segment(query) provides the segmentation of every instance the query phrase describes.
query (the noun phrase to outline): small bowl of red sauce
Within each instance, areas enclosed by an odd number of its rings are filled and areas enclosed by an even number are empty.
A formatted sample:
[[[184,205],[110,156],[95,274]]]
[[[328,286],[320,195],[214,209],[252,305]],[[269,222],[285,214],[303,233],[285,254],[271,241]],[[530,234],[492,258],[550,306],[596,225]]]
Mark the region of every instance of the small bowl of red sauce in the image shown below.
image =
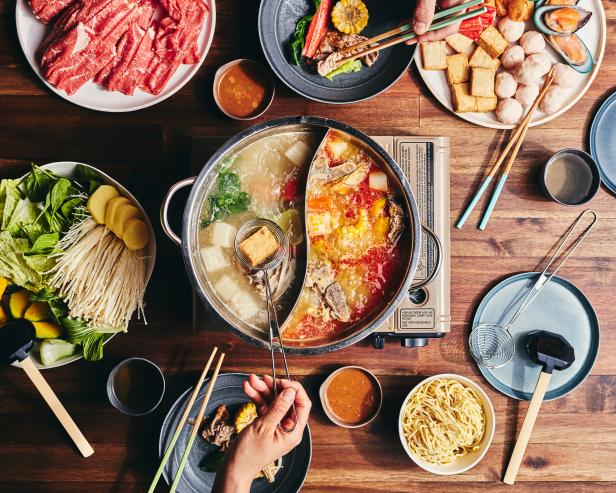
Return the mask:
[[[275,84],[272,76],[261,64],[249,59],[237,59],[222,66],[216,71],[213,87],[213,92],[216,103],[223,113],[232,118],[240,120],[248,120],[256,118],[264,113],[272,103],[275,91]]]
[[[358,366],[346,366],[335,371],[325,380],[320,389],[320,398],[325,413],[332,422],[339,426],[347,428],[356,428],[364,426],[372,421],[378,414],[382,406],[383,396],[381,385],[373,373],[366,369]]]

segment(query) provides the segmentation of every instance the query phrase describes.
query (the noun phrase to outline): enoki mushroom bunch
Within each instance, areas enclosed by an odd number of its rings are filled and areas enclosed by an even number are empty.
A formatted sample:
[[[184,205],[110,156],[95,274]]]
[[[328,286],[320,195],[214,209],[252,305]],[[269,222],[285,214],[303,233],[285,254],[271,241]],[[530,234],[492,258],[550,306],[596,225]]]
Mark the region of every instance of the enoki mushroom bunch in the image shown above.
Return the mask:
[[[137,309],[143,315],[143,298],[146,284],[145,259],[143,251],[131,251],[109,230],[103,225],[97,224],[90,216],[82,221],[73,225],[58,245],[62,252],[58,256],[57,263],[50,272],[50,283],[67,302],[71,317],[85,319],[95,326],[126,327],[133,313]]]

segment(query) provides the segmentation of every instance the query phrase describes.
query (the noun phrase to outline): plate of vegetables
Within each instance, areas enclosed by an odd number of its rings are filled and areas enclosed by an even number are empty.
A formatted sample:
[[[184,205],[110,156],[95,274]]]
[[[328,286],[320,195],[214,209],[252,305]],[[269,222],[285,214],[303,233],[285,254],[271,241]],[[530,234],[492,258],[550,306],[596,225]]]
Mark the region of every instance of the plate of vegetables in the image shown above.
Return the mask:
[[[400,44],[360,58],[340,64],[343,58],[342,51],[367,39],[394,28],[410,17],[413,5],[406,0],[394,0],[385,2],[374,0],[264,0],[261,4],[259,15],[259,33],[262,47],[269,64],[280,79],[296,92],[311,99],[327,103],[344,104],[356,102],[373,97],[385,90],[398,80],[410,65],[416,47]]]
[[[135,312],[143,318],[143,295],[155,264],[156,244],[153,229],[145,212],[132,194],[109,176],[89,165],[75,162],[58,162],[40,166],[32,165],[32,170],[19,179],[4,179],[0,181],[0,327],[10,319],[26,319],[34,325],[37,343],[31,355],[39,369],[64,365],[82,358],[92,362],[103,358],[103,345],[118,332],[126,332],[130,320]]]

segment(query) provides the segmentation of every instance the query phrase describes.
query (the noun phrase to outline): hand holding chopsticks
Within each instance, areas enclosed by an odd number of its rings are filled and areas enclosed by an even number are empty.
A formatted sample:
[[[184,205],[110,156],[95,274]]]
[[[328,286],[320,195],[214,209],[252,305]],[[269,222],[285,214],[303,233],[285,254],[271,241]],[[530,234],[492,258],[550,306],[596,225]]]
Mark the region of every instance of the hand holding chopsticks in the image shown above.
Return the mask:
[[[340,61],[338,65],[342,65],[346,63],[397,44],[408,41],[417,42],[418,35],[413,30],[411,23],[407,23],[384,33],[373,37],[342,50],[340,53],[348,56]],[[439,12],[434,15],[433,21],[442,20],[432,23],[427,31],[435,31],[459,22],[481,15],[488,10],[484,7],[466,12],[459,15],[452,15],[474,6],[482,4],[484,0],[471,0],[470,2],[461,4]],[[388,38],[393,38],[380,44],[379,42]],[[354,53],[357,50],[367,47],[367,49]]]
[[[201,374],[182,416],[170,443],[165,453],[157,471],[148,490],[148,493],[153,493],[159,480],[163,470],[180,435],[182,429],[187,421],[189,413],[193,406],[209,370],[218,348],[214,347],[208,361]]]
[[[526,134],[534,113],[554,80],[553,68],[547,75],[542,89],[525,116],[512,135],[507,145],[499,157],[483,180],[464,212],[456,224],[456,228],[460,229],[464,224],[479,201],[487,189],[490,183],[500,168],[508,153],[513,147],[513,150],[502,174],[492,194],[479,226],[479,230],[485,230],[488,221],[506,181]]]
[[[153,493],[155,490],[160,477],[183,428],[187,421],[191,410],[197,398],[218,349],[216,346],[212,352],[205,367],[200,376],[173,436],[149,488],[147,493]],[[170,491],[175,491],[179,482],[191,448],[193,444],[212,392],[214,388],[225,354],[221,353],[213,375],[208,385],[208,389],[196,419],[187,445]]]

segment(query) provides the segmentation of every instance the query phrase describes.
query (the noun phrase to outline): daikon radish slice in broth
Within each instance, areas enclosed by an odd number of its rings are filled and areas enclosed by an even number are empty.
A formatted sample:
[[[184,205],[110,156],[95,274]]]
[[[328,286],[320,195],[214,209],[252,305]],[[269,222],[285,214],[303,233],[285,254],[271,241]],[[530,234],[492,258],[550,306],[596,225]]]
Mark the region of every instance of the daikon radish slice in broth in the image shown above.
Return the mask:
[[[220,246],[212,245],[201,248],[200,252],[202,261],[207,272],[216,272],[231,264]]]

